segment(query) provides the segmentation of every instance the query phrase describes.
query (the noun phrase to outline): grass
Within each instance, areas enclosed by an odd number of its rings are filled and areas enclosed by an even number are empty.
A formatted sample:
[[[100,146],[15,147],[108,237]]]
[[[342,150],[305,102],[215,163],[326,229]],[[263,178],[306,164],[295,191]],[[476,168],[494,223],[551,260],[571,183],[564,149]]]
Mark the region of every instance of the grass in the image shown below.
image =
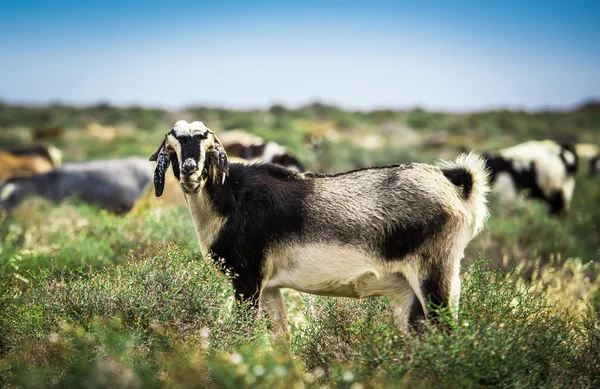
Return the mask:
[[[268,320],[234,304],[228,275],[203,260],[186,206],[156,207],[149,203],[126,217],[118,217],[73,199],[57,205],[38,199],[29,200],[10,215],[0,215],[0,387],[13,388],[254,388],[414,388],[470,388],[493,387],[590,388],[600,386],[600,290],[599,267],[600,179],[589,179],[583,170],[578,176],[571,215],[561,220],[548,216],[543,203],[519,201],[507,205],[491,198],[492,217],[481,235],[469,244],[464,262],[459,320],[455,322],[441,311],[442,321],[451,327],[446,332],[431,324],[423,337],[397,333],[387,299],[337,299],[285,292],[291,335],[291,351],[274,350],[269,343]],[[340,171],[373,165],[452,158],[460,147],[492,148],[508,146],[523,140],[568,137],[573,132],[580,141],[600,143],[600,119],[593,103],[574,112],[485,112],[462,115],[431,113],[423,110],[352,112],[317,103],[295,110],[276,105],[267,111],[236,112],[211,108],[192,108],[180,113],[134,108],[123,109],[104,105],[80,108],[60,106],[30,108],[0,104],[0,145],[32,142],[34,131],[49,123],[65,130],[65,137],[49,141],[62,147],[67,160],[126,155],[149,155],[176,117],[204,119],[216,131],[240,127],[283,144],[296,152],[313,170]],[[122,129],[114,140],[91,139],[84,126],[90,117],[102,125]],[[324,140],[317,154],[303,144],[307,135],[324,130],[338,135]],[[447,132],[446,140],[432,147],[423,142],[443,130]],[[376,149],[367,149],[362,142],[373,135],[384,142]],[[411,146],[403,145],[410,134]]]
[[[153,256],[119,265],[110,265],[97,272],[82,274],[81,268],[58,273],[42,272],[31,277],[31,283],[23,287],[16,279],[4,286],[2,302],[0,382],[7,387],[105,387],[110,382],[119,387],[256,387],[290,387],[302,381],[307,387],[382,387],[413,386],[466,388],[486,386],[559,387],[592,387],[600,383],[600,355],[598,310],[591,305],[576,318],[556,309],[544,293],[521,285],[516,273],[507,274],[499,270],[489,270],[481,260],[469,266],[464,274],[460,320],[456,322],[442,314],[452,328],[451,334],[432,326],[422,338],[400,334],[393,325],[389,303],[383,298],[366,300],[336,299],[303,295],[296,309],[301,309],[304,320],[291,326],[293,356],[275,351],[269,346],[266,323],[252,321],[252,315],[243,309],[232,309],[230,284],[210,265],[175,245],[161,247]]]

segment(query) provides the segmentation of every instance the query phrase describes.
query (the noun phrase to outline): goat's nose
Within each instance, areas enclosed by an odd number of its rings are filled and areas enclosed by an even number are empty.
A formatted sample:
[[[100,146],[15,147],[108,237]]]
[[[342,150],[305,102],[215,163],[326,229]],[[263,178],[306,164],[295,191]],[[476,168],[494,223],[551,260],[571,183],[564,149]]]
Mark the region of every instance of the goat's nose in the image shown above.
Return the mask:
[[[181,168],[183,174],[189,175],[193,174],[197,169],[197,162],[190,158],[183,162],[182,169]]]

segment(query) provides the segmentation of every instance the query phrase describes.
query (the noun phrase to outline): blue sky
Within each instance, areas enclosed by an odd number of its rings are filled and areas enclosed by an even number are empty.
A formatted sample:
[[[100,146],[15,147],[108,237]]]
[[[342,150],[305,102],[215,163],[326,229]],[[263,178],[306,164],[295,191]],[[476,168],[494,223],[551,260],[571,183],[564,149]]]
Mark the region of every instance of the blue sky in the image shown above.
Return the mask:
[[[29,1],[3,0],[0,7],[0,99],[12,102],[44,103],[57,101],[84,104],[106,101],[116,104],[136,104],[174,108],[200,104],[243,108],[266,107],[274,103],[297,106],[317,100],[355,109],[420,107],[463,111],[496,107],[535,109],[543,107],[568,107],[590,97],[600,98],[600,1],[377,1],[227,1],[215,2],[101,1]]]

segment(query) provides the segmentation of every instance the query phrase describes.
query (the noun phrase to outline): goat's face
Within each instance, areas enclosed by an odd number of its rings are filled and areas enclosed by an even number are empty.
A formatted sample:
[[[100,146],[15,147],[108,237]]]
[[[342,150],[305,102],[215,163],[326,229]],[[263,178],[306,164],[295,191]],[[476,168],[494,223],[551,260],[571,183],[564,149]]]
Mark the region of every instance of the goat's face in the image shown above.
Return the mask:
[[[187,194],[198,193],[209,180],[217,184],[223,184],[228,174],[228,163],[225,151],[215,134],[201,122],[197,121],[190,123],[181,119],[175,125],[171,131],[166,134],[165,138],[155,153],[150,157],[150,161],[157,161],[154,175],[155,191],[156,196],[161,196],[164,188],[164,179],[167,168],[172,163],[174,174],[179,181],[183,191]]]

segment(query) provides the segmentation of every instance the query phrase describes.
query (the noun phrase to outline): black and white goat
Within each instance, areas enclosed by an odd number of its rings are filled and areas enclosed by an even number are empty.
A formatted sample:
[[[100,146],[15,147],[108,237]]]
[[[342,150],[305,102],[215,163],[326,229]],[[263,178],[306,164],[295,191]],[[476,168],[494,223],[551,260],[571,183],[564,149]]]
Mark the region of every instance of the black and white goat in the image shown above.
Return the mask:
[[[302,173],[305,169],[298,159],[285,147],[273,141],[266,141],[260,137],[248,133],[240,130],[225,131],[221,137],[222,144],[228,151],[228,155],[244,159],[250,162],[262,162],[273,163]]]
[[[495,190],[505,199],[514,198],[518,192],[523,191],[530,197],[540,199],[549,204],[551,214],[565,215],[568,211],[575,185],[575,177],[578,167],[578,156],[574,148],[568,145],[562,145],[552,141],[530,141],[492,153],[486,154],[486,164],[490,172],[490,178]]]
[[[271,164],[229,164],[226,152],[216,135],[201,122],[178,121],[150,159],[157,161],[154,182],[157,197],[162,194],[166,170],[170,163],[181,186],[194,222],[202,253],[207,258],[222,258],[227,268],[237,275],[233,280],[236,298],[248,300],[274,319],[276,335],[286,334],[287,323],[280,287],[320,295],[361,298],[386,295],[393,307],[399,329],[419,328],[427,314],[426,303],[430,301],[440,306],[457,308],[460,291],[459,266],[466,245],[482,228],[487,217],[486,194],[488,187],[484,161],[475,154],[461,155],[453,162],[441,162],[437,165],[413,164],[371,168],[333,175],[299,173]]]
[[[99,206],[112,212],[119,214],[127,213],[150,186],[153,169],[153,165],[144,158],[134,157],[119,159],[66,163],[49,172],[28,177],[13,178],[0,185],[0,211],[10,211],[28,197],[36,196],[45,198],[54,202],[58,202],[72,196],[78,196],[82,201]]]

